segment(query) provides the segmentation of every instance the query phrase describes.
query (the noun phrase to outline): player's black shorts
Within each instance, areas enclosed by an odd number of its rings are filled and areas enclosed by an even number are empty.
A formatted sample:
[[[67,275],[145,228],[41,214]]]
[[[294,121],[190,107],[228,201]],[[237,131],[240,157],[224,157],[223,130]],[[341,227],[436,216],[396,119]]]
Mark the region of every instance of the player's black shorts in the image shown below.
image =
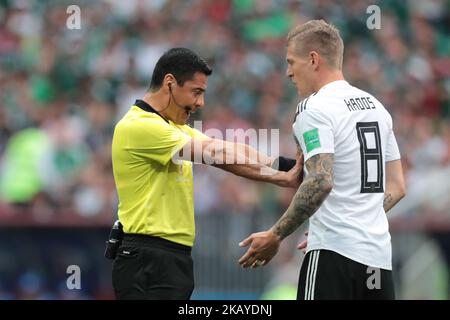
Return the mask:
[[[354,261],[333,251],[327,250],[314,250],[308,252],[304,258],[300,272],[297,297],[298,300],[330,300],[337,299],[378,300],[380,299],[391,300],[395,299],[394,287],[392,271],[378,268],[373,268]]]
[[[113,264],[112,278],[115,294],[118,299],[161,300],[186,300],[190,299],[194,286],[193,263],[191,255],[191,248],[183,245],[179,244],[160,238],[142,235],[128,235],[124,236],[123,242],[119,249]]]

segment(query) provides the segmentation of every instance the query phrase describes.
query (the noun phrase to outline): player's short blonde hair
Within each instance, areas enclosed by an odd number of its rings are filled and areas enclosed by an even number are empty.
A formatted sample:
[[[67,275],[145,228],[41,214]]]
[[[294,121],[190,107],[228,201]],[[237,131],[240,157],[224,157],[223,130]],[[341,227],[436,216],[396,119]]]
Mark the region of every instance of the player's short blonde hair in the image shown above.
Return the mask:
[[[311,20],[306,23],[299,25],[290,31],[287,37],[288,45],[294,44],[294,51],[302,57],[312,51],[316,51],[327,63],[331,67],[337,69],[342,70],[342,66],[344,46],[343,41],[336,27],[322,20]]]

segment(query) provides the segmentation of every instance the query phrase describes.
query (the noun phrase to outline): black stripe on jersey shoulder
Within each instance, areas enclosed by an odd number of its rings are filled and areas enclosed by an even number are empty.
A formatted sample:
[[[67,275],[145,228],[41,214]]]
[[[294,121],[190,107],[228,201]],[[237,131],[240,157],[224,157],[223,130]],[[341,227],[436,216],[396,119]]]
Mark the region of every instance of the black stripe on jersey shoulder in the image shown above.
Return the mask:
[[[152,113],[154,113],[161,117],[163,120],[169,124],[169,121],[165,118],[157,111],[147,103],[145,101],[138,99],[137,98],[134,105],[140,108],[145,111]]]
[[[309,100],[311,96],[310,96],[304,100],[303,108],[302,113],[305,109],[306,111],[306,107]]]
[[[294,122],[293,120],[294,124],[296,120],[298,115],[304,111],[306,110],[306,106],[309,99],[312,95],[310,95],[310,96],[304,99],[298,104],[295,116],[294,117]],[[315,94],[314,92],[313,96]]]

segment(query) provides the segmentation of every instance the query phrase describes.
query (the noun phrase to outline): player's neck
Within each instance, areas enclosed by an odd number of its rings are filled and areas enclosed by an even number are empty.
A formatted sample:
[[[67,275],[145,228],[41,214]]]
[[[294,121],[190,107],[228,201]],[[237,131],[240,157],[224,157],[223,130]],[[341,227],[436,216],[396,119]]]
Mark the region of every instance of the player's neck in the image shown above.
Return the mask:
[[[170,120],[173,121],[169,111],[170,111],[171,107],[167,107],[168,99],[162,92],[156,91],[158,92],[147,92],[142,99],[144,101],[147,103],[155,110],[161,115],[165,118]]]
[[[337,71],[332,71],[324,73],[320,76],[318,81],[316,84],[315,88],[314,88],[316,93],[317,92],[324,86],[332,82],[340,80],[345,80],[341,70],[335,70]]]

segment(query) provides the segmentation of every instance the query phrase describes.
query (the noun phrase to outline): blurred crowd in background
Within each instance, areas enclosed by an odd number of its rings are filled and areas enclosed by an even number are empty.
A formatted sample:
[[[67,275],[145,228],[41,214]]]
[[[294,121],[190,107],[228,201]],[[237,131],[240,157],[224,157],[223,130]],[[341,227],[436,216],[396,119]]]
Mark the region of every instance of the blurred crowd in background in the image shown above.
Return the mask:
[[[111,166],[110,150],[114,125],[137,99],[141,98],[148,87],[154,65],[163,52],[174,46],[189,47],[207,60],[215,71],[209,79],[205,107],[191,120],[201,120],[203,129],[280,129],[280,154],[294,156],[295,148],[291,127],[296,106],[300,99],[285,75],[286,34],[294,26],[314,18],[322,18],[338,26],[345,43],[344,75],[350,83],[373,94],[388,108],[394,118],[394,127],[409,185],[416,183],[431,170],[445,168],[450,165],[450,0],[331,1],[257,0],[195,0],[59,1],[16,1],[0,0],[0,223],[4,225],[107,226],[115,219],[117,200]],[[195,167],[195,200],[198,219],[225,216],[233,217],[236,226],[226,239],[233,247],[249,232],[260,231],[262,221],[274,221],[289,203],[293,193],[282,189],[249,181],[201,165]],[[81,29],[68,30],[66,7],[75,3],[81,8]],[[381,7],[381,29],[369,30],[366,25],[370,3]],[[273,273],[284,268],[289,258],[274,261]],[[250,219],[249,228],[239,232],[241,216]],[[23,273],[13,273],[21,279],[31,275]],[[196,242],[204,241],[205,229]],[[294,251],[296,238],[287,251]],[[259,144],[262,151],[269,147]]]

